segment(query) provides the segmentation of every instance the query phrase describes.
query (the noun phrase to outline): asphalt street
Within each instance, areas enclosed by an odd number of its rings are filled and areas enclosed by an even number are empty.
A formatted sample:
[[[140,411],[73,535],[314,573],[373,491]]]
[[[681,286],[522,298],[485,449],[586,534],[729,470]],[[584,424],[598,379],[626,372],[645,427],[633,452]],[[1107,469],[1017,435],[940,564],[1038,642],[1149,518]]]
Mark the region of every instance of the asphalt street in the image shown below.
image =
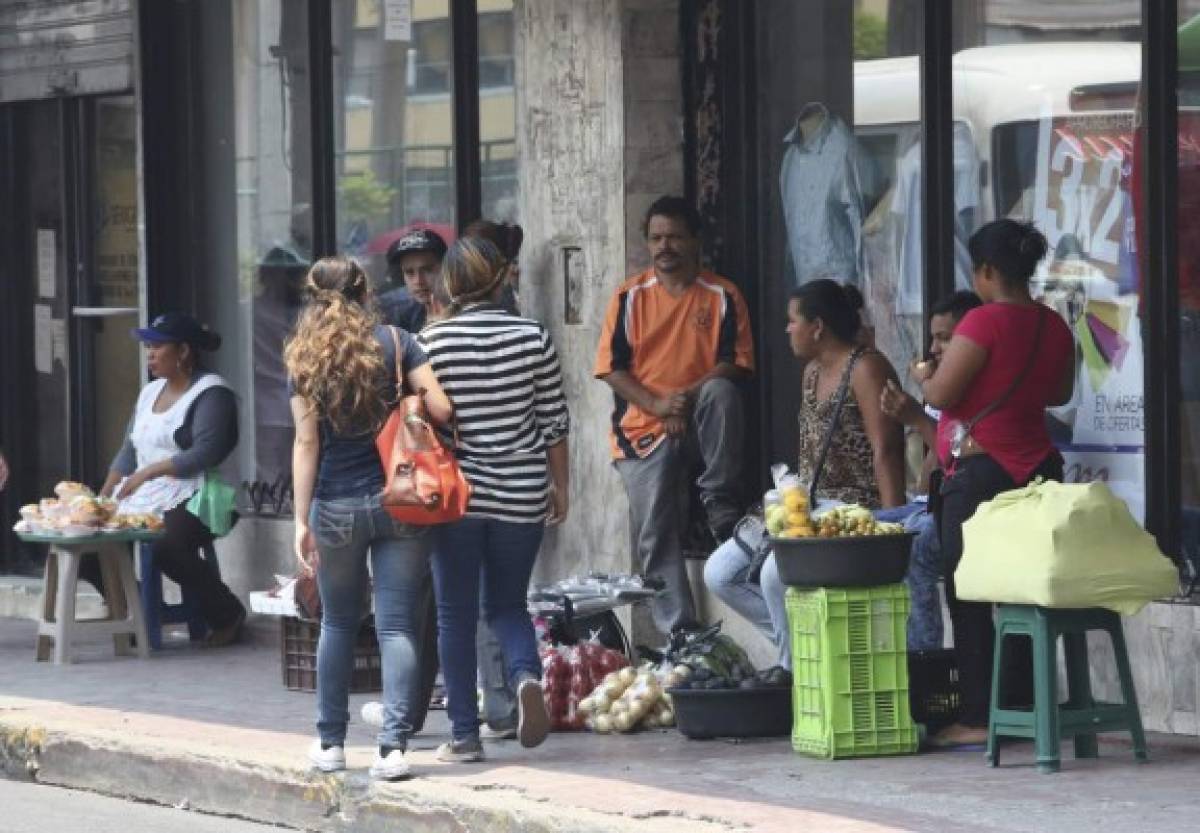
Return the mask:
[[[228,818],[204,815],[184,810],[119,800],[84,792],[0,779],[0,833],[279,833],[284,829]]]

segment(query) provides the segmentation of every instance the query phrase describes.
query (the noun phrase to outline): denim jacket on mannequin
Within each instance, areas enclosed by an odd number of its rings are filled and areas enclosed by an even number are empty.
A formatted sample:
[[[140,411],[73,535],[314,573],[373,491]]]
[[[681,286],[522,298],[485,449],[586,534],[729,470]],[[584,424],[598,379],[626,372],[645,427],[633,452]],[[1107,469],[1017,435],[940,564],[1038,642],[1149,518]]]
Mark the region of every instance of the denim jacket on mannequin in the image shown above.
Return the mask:
[[[856,141],[842,120],[820,103],[808,103],[802,108],[793,127],[784,138],[787,147],[781,167],[780,181],[793,285],[798,285],[817,277],[837,277],[856,284],[865,283],[865,262],[863,257],[862,234],[864,215]],[[822,120],[809,137],[805,137],[800,125],[814,115]]]

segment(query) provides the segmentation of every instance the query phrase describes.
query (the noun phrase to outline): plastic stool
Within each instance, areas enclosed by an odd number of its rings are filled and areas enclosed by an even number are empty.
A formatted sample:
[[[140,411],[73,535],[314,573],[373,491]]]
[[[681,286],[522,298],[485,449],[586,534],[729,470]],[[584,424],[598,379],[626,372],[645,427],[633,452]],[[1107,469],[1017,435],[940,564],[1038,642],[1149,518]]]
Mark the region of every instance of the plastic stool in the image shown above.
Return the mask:
[[[1146,761],[1147,750],[1120,617],[1109,609],[1050,609],[1036,606],[999,604],[998,609],[986,759],[993,767],[999,764],[999,736],[1034,739],[1037,767],[1043,774],[1060,770],[1060,743],[1063,738],[1074,738],[1075,758],[1098,758],[1097,732],[1129,731],[1137,761]],[[1002,687],[1002,646],[1006,637],[1028,635],[1033,642],[1034,711],[999,708]],[[1107,631],[1112,643],[1124,700],[1122,704],[1096,702],[1091,692],[1086,632],[1093,630]],[[1062,636],[1070,699],[1059,704],[1057,686],[1057,637]]]
[[[165,604],[162,599],[162,576],[149,545],[141,544],[138,551],[138,571],[141,578],[139,590],[149,643],[152,649],[159,650],[162,646],[162,625],[186,623],[190,641],[200,641],[208,634],[208,627],[194,592],[185,587],[181,588],[181,602],[177,604]],[[203,559],[210,569],[220,578],[220,570],[212,540],[201,548]]]

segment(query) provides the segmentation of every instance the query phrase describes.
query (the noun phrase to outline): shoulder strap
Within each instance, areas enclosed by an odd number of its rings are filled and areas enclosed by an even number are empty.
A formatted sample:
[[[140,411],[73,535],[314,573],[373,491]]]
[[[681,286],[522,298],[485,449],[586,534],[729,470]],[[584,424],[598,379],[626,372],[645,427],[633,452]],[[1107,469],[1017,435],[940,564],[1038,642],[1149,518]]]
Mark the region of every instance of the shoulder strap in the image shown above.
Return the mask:
[[[395,351],[396,400],[398,404],[404,397],[404,378],[402,368],[402,359],[397,327],[389,326]],[[450,432],[452,439],[452,448],[457,450],[460,444],[458,423],[456,417],[452,417]],[[419,396],[423,396],[425,392],[424,387],[420,390],[414,392]]]
[[[835,434],[840,421],[841,414],[850,390],[852,372],[857,362],[866,351],[866,348],[859,346],[851,355],[843,372],[839,387],[835,395],[834,406],[818,456],[813,469],[813,476],[809,491],[810,506],[815,508],[816,504],[817,487]]]
[[[402,368],[401,348],[397,328],[393,326],[388,327],[391,336],[394,348],[394,375],[396,386],[396,397],[398,402],[402,398],[403,394],[403,386],[404,382]]]
[[[1013,378],[1010,384],[1000,396],[964,424],[964,429],[967,434],[983,419],[1005,404],[1025,380],[1032,368],[1039,354],[1039,349],[1046,313],[1046,309],[1044,305],[1039,304],[1039,312],[1032,349],[1026,362],[1019,374]]]

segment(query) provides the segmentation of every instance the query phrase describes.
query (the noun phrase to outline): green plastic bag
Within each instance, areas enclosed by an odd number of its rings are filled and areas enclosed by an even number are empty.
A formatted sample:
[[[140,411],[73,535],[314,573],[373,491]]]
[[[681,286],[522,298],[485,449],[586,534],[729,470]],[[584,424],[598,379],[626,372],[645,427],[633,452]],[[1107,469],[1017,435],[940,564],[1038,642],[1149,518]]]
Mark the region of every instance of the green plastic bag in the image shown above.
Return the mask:
[[[1006,492],[981,505],[974,516],[963,525],[964,554],[954,576],[957,594],[960,599],[1069,608],[1103,607],[1125,615],[1134,615],[1151,600],[1172,596],[1178,589],[1178,575],[1174,564],[1160,552],[1152,536],[1145,532],[1132,516],[1127,507],[1104,483],[1072,484],[1045,482]]]
[[[186,508],[202,522],[215,537],[222,537],[228,533],[232,526],[232,517],[235,507],[236,490],[225,482],[215,470],[208,470],[205,475],[202,487],[189,499]]]

